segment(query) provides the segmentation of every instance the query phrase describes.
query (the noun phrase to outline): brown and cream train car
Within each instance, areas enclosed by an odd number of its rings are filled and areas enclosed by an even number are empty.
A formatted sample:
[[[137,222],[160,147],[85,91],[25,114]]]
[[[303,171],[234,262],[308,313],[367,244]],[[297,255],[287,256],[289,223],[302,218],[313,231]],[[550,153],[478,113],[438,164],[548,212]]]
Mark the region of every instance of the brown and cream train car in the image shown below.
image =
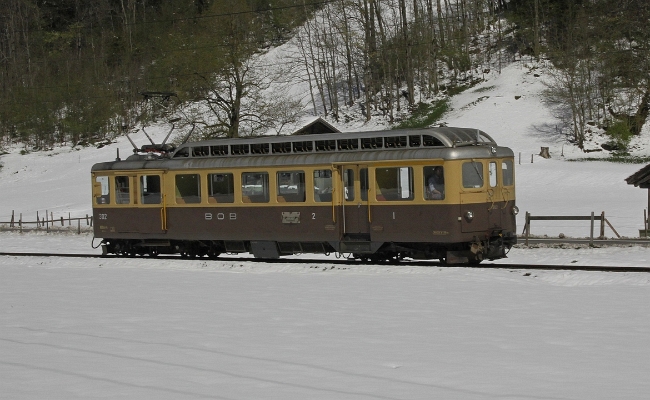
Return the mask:
[[[168,154],[139,152],[125,159],[95,164],[92,169],[95,238],[101,238],[105,254],[133,255],[140,254],[179,253],[186,256],[217,256],[223,253],[251,252],[257,258],[273,258],[296,253],[345,253],[359,259],[384,260],[408,257],[419,259],[440,259],[449,263],[472,263],[504,257],[516,240],[514,158],[510,148],[498,146],[490,136],[477,129],[443,127],[408,130],[215,140],[184,144]]]

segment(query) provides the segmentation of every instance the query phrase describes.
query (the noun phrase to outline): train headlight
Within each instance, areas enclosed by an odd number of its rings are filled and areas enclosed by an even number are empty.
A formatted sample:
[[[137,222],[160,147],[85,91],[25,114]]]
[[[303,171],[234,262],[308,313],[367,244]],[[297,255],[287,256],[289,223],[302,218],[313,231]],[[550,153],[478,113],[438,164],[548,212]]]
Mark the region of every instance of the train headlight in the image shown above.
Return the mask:
[[[519,208],[517,206],[513,206],[512,210],[512,214],[516,216],[519,212]]]
[[[492,154],[496,154],[497,150],[496,147],[492,146],[491,145],[490,150]]]
[[[465,213],[465,217],[467,221],[472,221],[474,217],[474,215],[472,211],[468,211]]]

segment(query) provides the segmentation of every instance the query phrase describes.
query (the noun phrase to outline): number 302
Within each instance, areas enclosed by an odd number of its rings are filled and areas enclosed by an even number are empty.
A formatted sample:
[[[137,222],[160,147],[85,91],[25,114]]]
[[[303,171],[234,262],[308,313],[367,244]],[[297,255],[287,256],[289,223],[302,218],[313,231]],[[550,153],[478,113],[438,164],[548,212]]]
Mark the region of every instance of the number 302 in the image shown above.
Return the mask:
[[[100,213],[99,215],[98,213],[98,218],[101,220],[106,220],[108,219],[108,215],[104,213]]]

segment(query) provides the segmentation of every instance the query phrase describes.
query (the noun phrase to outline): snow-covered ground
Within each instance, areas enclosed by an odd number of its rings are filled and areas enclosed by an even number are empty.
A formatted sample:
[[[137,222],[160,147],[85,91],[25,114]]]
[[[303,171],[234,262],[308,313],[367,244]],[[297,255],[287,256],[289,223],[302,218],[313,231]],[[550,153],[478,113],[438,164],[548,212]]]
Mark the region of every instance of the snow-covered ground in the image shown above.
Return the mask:
[[[69,259],[0,257],[0,398],[13,399],[183,399],[202,398],[231,399],[645,399],[650,389],[650,346],[650,319],[646,310],[650,295],[650,276],[643,273],[609,273],[472,269],[411,266],[349,266],[297,260],[270,264],[255,263],[234,257],[219,261],[196,260],[180,261],[149,259]],[[86,253],[91,235],[4,234],[0,235],[3,251],[27,250],[26,242],[38,244],[46,251],[60,248]],[[516,249],[512,252],[532,252],[527,257],[581,259],[585,251],[607,256],[607,250]],[[649,253],[643,248],[630,248],[632,258]]]
[[[23,258],[0,256],[0,399],[88,399],[92,398],[169,399],[203,398],[236,399],[646,399],[650,390],[650,315],[650,276],[642,273],[540,272],[483,268],[468,270],[435,266],[353,266],[309,261],[319,257],[293,257],[283,262],[262,265],[237,256],[221,260],[83,259]],[[554,118],[541,101],[544,73],[517,63],[487,77],[489,81],[454,98],[451,111],[443,120],[450,126],[479,127],[522,156],[517,168],[517,202],[521,212],[518,222],[521,230],[525,211],[535,215],[586,215],[603,212],[621,236],[636,237],[643,226],[643,212],[647,205],[647,191],[627,185],[623,180],[644,165],[567,161],[585,157],[554,133]],[[131,151],[125,137],[104,148],[58,149],[21,155],[18,147],[0,158],[0,221],[9,221],[12,210],[30,220],[47,211],[59,217],[90,215],[90,168],[94,162],[114,159],[118,148],[123,158]],[[650,249],[636,246],[596,248],[514,248],[503,262],[572,265],[650,266]],[[0,252],[41,250],[92,253],[92,234],[5,233],[0,233]],[[588,222],[533,222],[532,234],[589,236]],[[148,129],[159,140],[166,136],[167,126]],[[648,142],[646,133],[639,140],[637,155],[648,155],[642,143]],[[550,148],[552,159],[537,156],[542,145]],[[132,137],[139,145],[148,142],[141,132]],[[368,125],[352,129],[376,129]]]

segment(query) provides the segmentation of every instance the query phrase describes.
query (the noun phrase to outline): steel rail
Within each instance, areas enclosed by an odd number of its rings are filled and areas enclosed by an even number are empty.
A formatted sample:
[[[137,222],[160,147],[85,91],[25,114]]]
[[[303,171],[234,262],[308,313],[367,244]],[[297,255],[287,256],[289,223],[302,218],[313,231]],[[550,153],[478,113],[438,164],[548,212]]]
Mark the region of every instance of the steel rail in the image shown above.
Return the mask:
[[[604,272],[635,272],[650,273],[650,267],[622,266],[618,267],[608,266],[560,265],[549,265],[486,263],[474,265],[455,264],[449,265],[434,261],[408,260],[385,262],[362,262],[352,259],[343,258],[331,260],[321,259],[292,259],[288,258],[276,259],[261,259],[250,257],[235,257],[221,256],[215,260],[204,257],[185,258],[178,255],[138,256],[131,257],[112,255],[64,253],[7,252],[0,252],[0,256],[17,257],[52,257],[75,258],[122,259],[137,259],[154,261],[158,259],[171,260],[188,260],[235,261],[277,264],[307,264],[305,263],[369,266],[409,266],[453,268],[489,269],[512,270],[538,270]]]

